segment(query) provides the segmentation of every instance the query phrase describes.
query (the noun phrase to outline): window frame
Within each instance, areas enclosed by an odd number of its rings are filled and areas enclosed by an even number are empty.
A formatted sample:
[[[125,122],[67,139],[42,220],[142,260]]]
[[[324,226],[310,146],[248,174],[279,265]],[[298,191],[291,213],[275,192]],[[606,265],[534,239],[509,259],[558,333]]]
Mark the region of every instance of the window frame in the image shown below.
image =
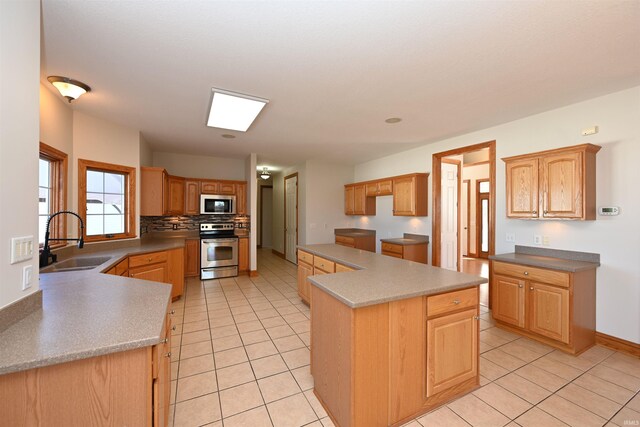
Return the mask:
[[[98,242],[134,238],[137,236],[136,229],[136,168],[132,167],[101,162],[83,159],[78,159],[78,213],[83,220],[85,225],[85,234],[84,238],[85,242]],[[93,236],[86,235],[87,216],[86,212],[87,182],[87,170],[92,170],[101,172],[122,174],[125,175],[125,199],[124,203],[125,209],[125,230],[123,233],[92,235]]]
[[[40,141],[39,146],[39,159],[47,160],[50,164],[50,174],[49,179],[51,187],[51,194],[49,208],[49,216],[56,212],[67,209],[67,191],[68,155],[65,153]],[[64,217],[58,216],[51,221],[50,228],[50,234],[51,238],[63,238],[67,237],[67,225]],[[49,248],[57,248],[66,246],[66,242],[52,242]],[[39,242],[39,248],[42,249],[44,244]]]

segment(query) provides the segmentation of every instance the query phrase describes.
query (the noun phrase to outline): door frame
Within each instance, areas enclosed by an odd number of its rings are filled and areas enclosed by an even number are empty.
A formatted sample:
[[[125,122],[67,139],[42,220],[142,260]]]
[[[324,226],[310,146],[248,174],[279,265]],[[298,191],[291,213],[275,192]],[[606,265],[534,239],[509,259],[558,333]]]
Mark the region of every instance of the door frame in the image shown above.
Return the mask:
[[[298,243],[298,230],[299,226],[298,221],[298,196],[299,198],[298,189],[298,182],[299,178],[297,172],[296,172],[289,175],[285,176],[283,181],[284,203],[284,226],[283,230],[284,250],[284,257],[287,261],[287,238],[286,234],[287,222],[287,208],[286,185],[286,181],[291,178],[296,177],[296,205],[295,209],[296,221],[296,247]],[[295,258],[296,260],[295,264],[297,264],[297,251]]]
[[[258,187],[260,187],[260,194],[259,215],[260,239],[260,243],[261,244],[257,245],[257,249],[262,247],[263,239],[263,190],[265,188],[269,188],[273,189],[273,185],[263,185]],[[286,199],[285,202],[286,204]]]
[[[495,254],[495,235],[496,213],[496,196],[495,192],[496,186],[496,140],[481,143],[454,149],[443,152],[433,154],[432,159],[432,182],[433,192],[432,201],[433,205],[432,236],[433,245],[432,250],[432,265],[439,267],[441,263],[440,255],[441,245],[441,218],[442,214],[441,209],[441,166],[443,158],[454,155],[457,155],[479,150],[485,148],[489,148],[489,161],[490,169],[489,173],[490,185],[490,234],[489,255]]]
[[[463,185],[467,184],[467,199],[465,202],[467,207],[466,210],[467,224],[466,235],[466,249],[467,255],[469,258],[470,254],[470,207],[471,209],[470,202],[471,198],[470,197],[471,186],[470,185],[471,180],[469,179],[462,180]]]
[[[442,166],[442,163],[452,164],[457,166],[457,196],[456,200],[457,220],[456,228],[457,250],[457,258],[456,263],[457,271],[460,271],[462,266],[461,263],[461,253],[462,253],[460,245],[461,243],[461,236],[460,232],[461,224],[461,207],[460,203],[462,170],[461,166],[462,162],[459,160],[454,159],[442,158],[440,166]],[[441,189],[441,182],[440,187]]]
[[[477,179],[476,182],[476,246],[475,251],[477,258],[488,259],[488,255],[491,253],[483,253],[481,249],[481,234],[482,224],[481,220],[482,216],[481,201],[486,198],[490,199],[489,200],[489,215],[491,219],[491,185],[489,195],[488,197],[483,196],[487,193],[480,193],[480,183],[490,181],[490,179]]]

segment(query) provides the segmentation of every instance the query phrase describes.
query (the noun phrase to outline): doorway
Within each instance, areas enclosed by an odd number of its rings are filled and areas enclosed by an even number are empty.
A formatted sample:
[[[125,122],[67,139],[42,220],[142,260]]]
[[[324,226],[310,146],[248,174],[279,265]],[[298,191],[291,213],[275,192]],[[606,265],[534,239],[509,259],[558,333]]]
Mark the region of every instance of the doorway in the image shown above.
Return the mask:
[[[475,252],[477,257],[480,258],[488,259],[489,253],[489,233],[490,229],[489,224],[489,219],[491,215],[491,209],[490,204],[491,198],[490,187],[490,183],[488,179],[482,179],[477,181],[476,182],[476,247]]]
[[[296,247],[298,243],[298,206],[297,202],[298,196],[298,172],[285,177],[284,180],[285,185],[284,216],[285,227],[284,228],[284,240],[285,258],[292,263],[297,264],[297,254]]]
[[[441,166],[441,204],[442,210],[441,235],[441,267],[456,271],[460,269],[460,235],[459,231],[460,227],[460,206],[459,199],[460,197],[461,161],[449,158],[443,158]]]
[[[259,243],[258,247],[272,248],[272,237],[273,191],[273,187],[269,185],[269,186],[264,185],[260,186],[259,229],[260,230],[259,237]]]

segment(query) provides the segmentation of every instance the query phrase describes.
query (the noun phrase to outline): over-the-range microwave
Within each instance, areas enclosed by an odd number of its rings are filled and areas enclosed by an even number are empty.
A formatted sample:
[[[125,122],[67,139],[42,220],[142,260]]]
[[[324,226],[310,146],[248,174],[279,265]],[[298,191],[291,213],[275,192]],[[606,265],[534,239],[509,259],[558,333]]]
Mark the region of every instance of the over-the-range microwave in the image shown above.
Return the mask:
[[[200,213],[205,215],[216,214],[236,214],[236,209],[235,205],[237,197],[228,195],[216,195],[202,194],[200,202]]]

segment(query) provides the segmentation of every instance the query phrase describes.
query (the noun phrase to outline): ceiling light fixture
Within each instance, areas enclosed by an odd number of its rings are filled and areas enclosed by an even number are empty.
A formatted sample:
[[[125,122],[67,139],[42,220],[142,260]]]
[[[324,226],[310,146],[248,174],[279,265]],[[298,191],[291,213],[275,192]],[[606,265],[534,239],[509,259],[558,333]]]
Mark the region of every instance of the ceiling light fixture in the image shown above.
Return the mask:
[[[246,132],[260,112],[269,101],[269,100],[213,88],[213,92],[210,111],[207,126],[212,127],[239,131]]]
[[[393,117],[385,120],[385,122],[389,124],[393,124],[398,123],[402,121],[402,119],[397,117]]]
[[[61,93],[61,95],[67,99],[70,104],[72,100],[74,100],[78,98],[85,93],[91,91],[91,88],[87,85],[79,81],[71,79],[67,77],[57,76],[50,76],[46,79]]]
[[[264,167],[262,172],[260,176],[263,180],[267,180],[269,179],[271,175],[267,167]]]

